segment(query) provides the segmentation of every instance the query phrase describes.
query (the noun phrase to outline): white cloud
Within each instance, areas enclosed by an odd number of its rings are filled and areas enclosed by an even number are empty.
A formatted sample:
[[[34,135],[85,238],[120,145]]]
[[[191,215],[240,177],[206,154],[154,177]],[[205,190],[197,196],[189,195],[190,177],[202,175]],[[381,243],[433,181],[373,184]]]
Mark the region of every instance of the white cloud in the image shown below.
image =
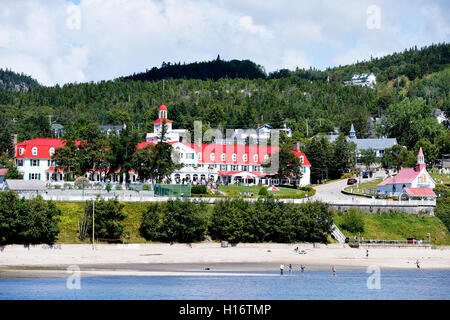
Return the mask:
[[[81,0],[78,6],[63,0],[30,0],[16,1],[0,0],[0,67],[8,68],[31,75],[47,86],[60,83],[102,80],[144,71],[165,61],[178,62],[203,61],[213,59],[219,54],[224,59],[250,59],[272,71],[277,69],[314,66],[320,68],[353,62],[402,50],[406,47],[448,41],[450,32],[448,22],[444,15],[449,10],[446,2],[367,0],[355,2],[342,0],[330,1],[289,1],[223,0],[216,2],[201,0]],[[381,20],[380,29],[367,29],[367,8],[371,5],[380,6]]]

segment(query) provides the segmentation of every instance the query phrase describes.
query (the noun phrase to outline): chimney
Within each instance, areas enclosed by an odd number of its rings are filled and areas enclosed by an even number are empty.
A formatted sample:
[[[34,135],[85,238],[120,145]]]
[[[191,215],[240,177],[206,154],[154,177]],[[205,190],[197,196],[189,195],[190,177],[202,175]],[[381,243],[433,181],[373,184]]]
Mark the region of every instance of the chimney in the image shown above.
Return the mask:
[[[293,144],[293,150],[296,151],[300,152],[300,142],[298,141],[294,141]]]

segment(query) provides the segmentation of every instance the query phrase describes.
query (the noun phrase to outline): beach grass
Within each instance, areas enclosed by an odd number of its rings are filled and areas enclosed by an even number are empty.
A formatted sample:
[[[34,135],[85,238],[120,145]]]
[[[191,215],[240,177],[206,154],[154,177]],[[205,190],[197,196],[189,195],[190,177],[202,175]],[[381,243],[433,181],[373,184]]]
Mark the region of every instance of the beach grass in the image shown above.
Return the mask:
[[[428,233],[430,233],[432,242],[436,239],[438,245],[450,245],[450,234],[447,228],[439,218],[432,216],[392,212],[394,213],[367,214],[363,216],[364,220],[364,230],[361,234],[366,240],[370,239],[385,240],[405,240],[411,236],[417,239],[428,240]],[[347,237],[352,238],[356,235],[347,231],[341,227],[342,216],[336,213],[333,217],[336,224]]]

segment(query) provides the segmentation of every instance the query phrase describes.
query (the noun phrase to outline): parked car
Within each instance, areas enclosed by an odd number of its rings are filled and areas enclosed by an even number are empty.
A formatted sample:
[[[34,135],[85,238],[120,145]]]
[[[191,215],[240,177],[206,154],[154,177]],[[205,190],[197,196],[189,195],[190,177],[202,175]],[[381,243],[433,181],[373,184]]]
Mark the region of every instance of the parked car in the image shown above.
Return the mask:
[[[372,171],[364,171],[362,177],[363,178],[368,178],[373,176],[373,175]]]
[[[357,183],[357,180],[354,178],[349,178],[347,181],[347,185],[351,185]]]

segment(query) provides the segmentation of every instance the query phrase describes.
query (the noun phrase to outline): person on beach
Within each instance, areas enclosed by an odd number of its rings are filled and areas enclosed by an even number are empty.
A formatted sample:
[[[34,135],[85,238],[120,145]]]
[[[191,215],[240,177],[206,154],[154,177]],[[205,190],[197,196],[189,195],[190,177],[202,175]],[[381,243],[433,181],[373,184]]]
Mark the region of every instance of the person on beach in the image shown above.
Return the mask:
[[[332,270],[334,278],[336,275],[336,270],[335,266],[332,266]]]
[[[420,264],[419,260],[416,260],[417,269],[420,269]]]
[[[367,248],[366,250],[366,258],[368,258],[369,254],[369,252]]]
[[[304,272],[305,266],[303,265],[301,265],[301,275],[304,276]]]
[[[292,266],[293,265],[289,264],[289,275],[293,274],[292,273]]]
[[[283,275],[284,266],[282,263],[280,266],[280,275]]]

